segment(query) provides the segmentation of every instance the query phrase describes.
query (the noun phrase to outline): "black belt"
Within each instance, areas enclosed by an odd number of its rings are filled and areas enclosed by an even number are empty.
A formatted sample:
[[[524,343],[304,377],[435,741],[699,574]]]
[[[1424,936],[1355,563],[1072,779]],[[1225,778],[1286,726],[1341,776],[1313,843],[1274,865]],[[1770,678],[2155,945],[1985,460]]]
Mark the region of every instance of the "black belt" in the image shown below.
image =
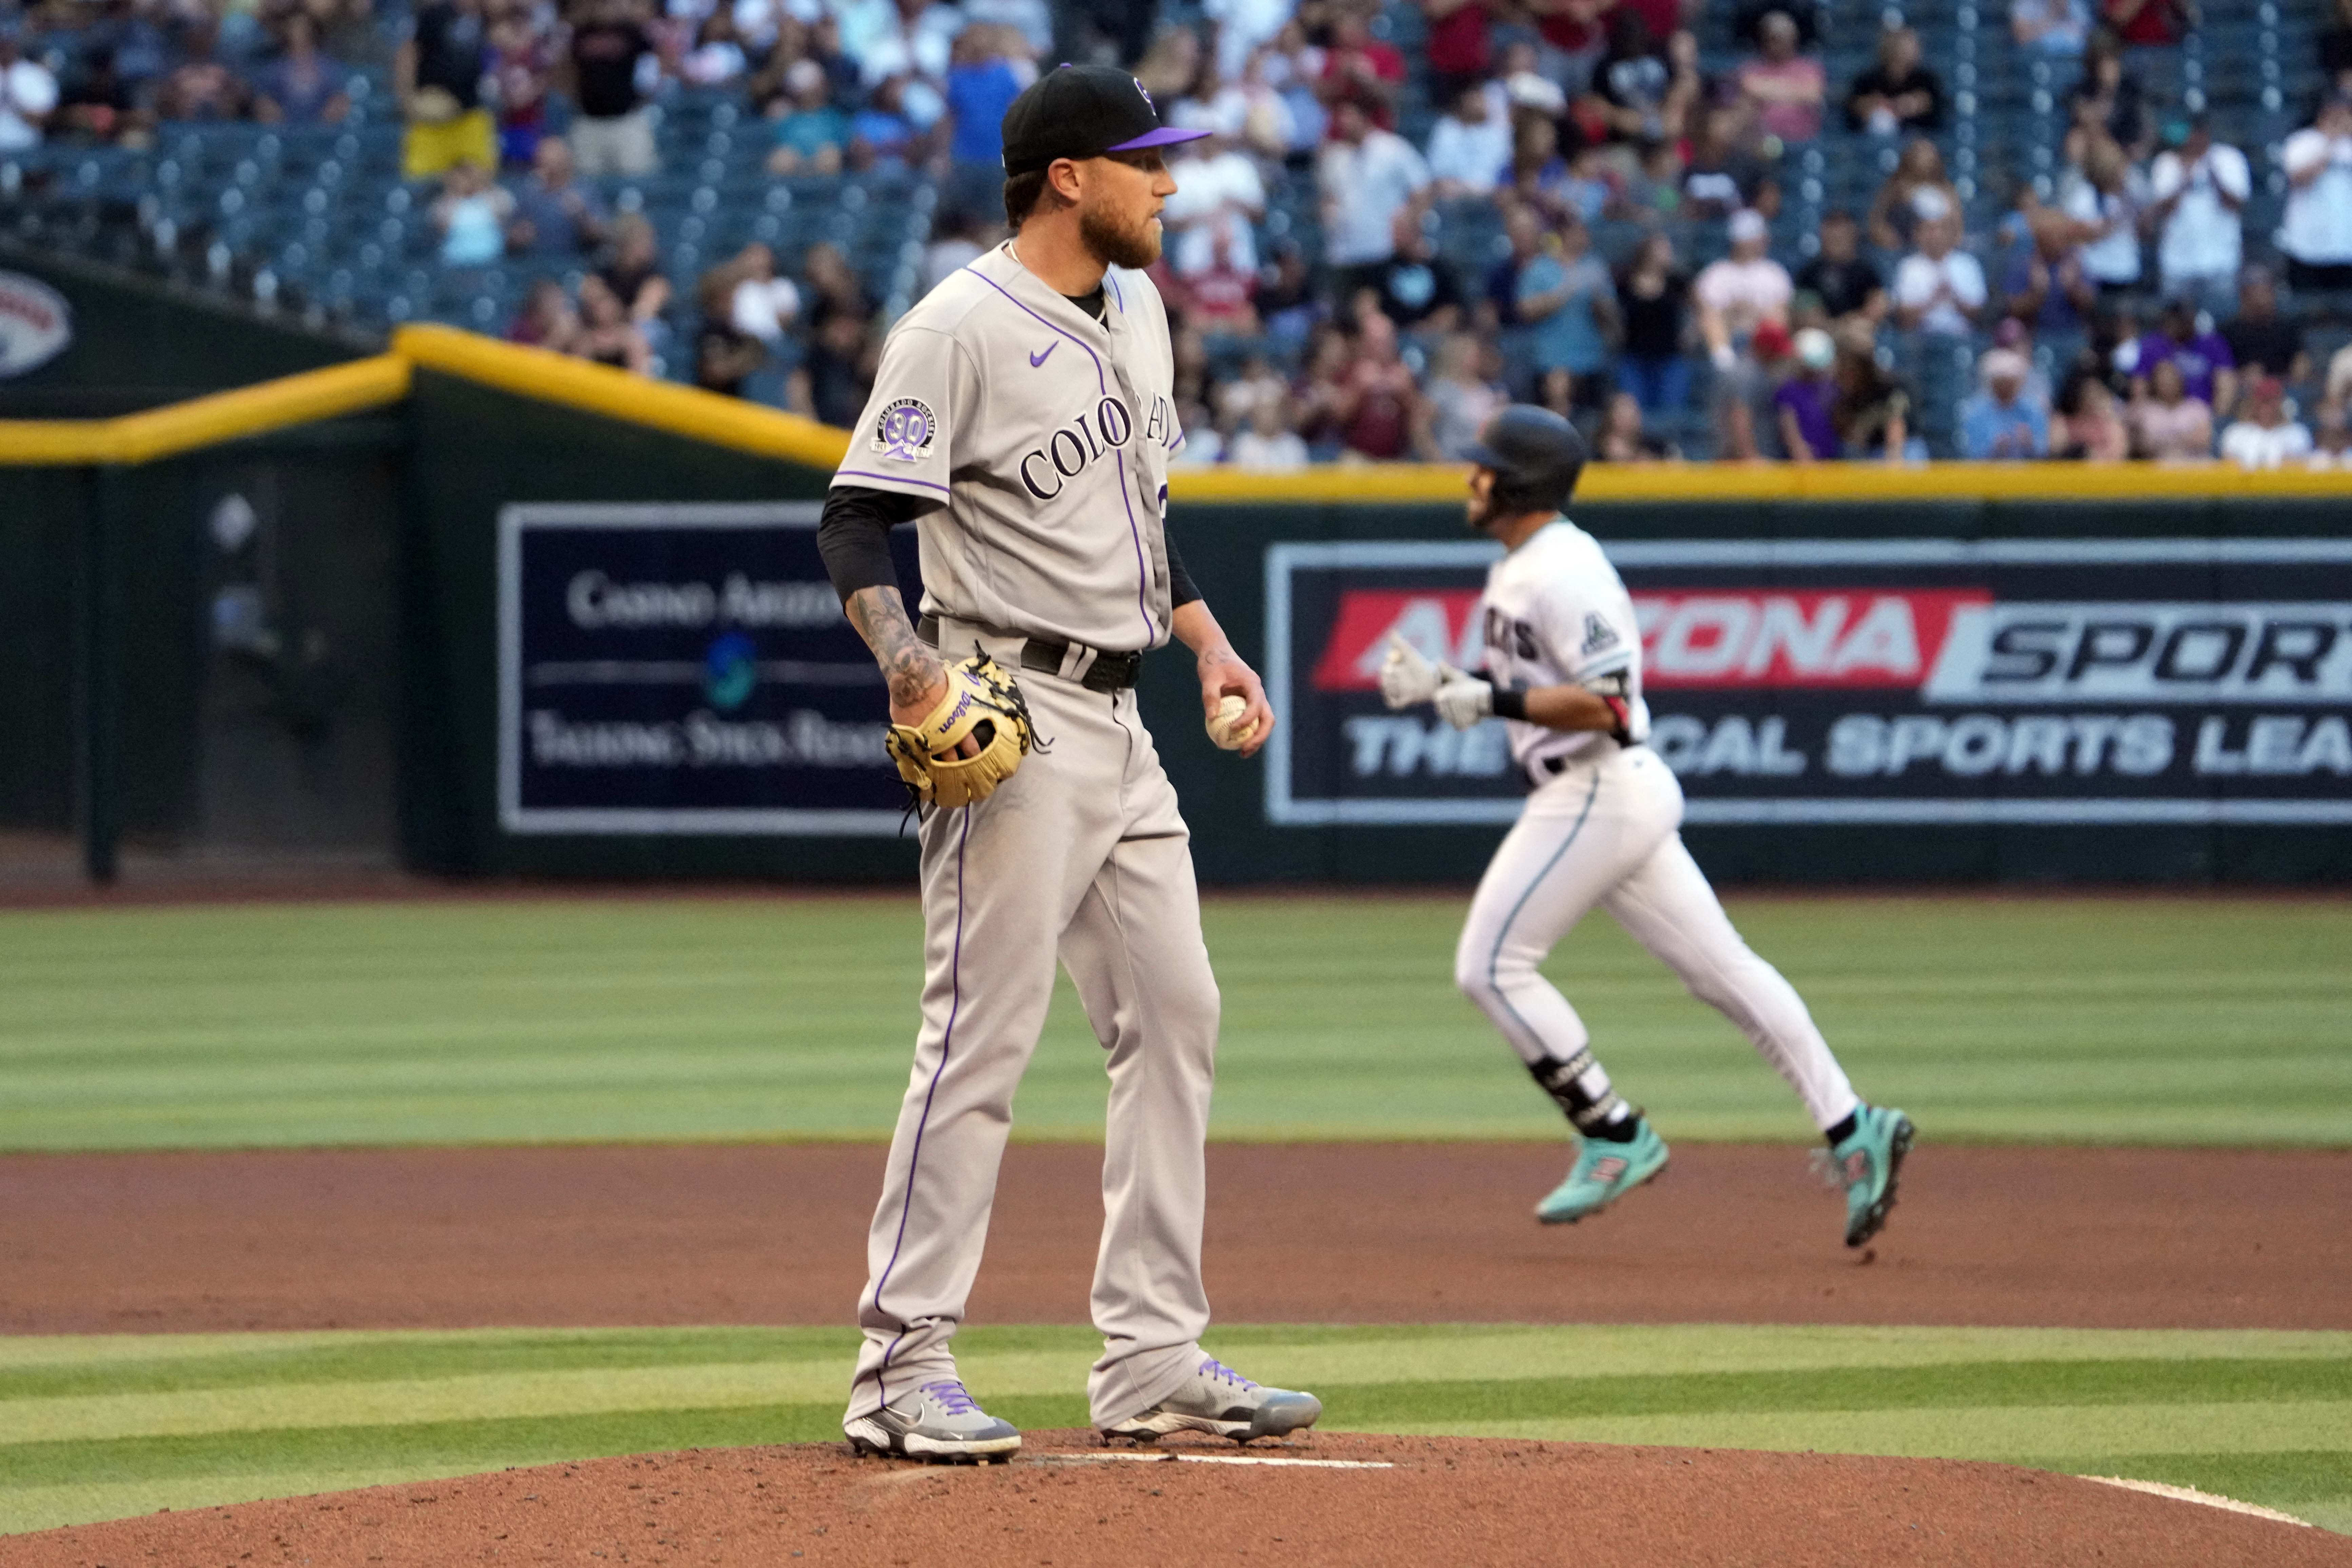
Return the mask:
[[[1098,651],[1077,682],[1086,689],[1103,693],[1113,693],[1137,685],[1143,654],[1139,651],[1116,652]],[[1032,637],[1024,642],[1020,660],[1021,668],[1060,676],[1072,645]],[[926,614],[919,619],[916,628],[920,638],[936,648],[940,647],[940,624],[937,616]],[[982,627],[994,636],[1018,636]]]

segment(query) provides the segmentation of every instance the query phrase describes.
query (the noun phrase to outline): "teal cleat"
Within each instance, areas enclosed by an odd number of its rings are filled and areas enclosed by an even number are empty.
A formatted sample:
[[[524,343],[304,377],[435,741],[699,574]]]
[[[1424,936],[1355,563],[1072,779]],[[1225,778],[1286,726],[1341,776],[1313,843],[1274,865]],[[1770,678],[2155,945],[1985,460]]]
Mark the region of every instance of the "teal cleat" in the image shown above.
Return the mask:
[[[1857,1248],[1881,1231],[1895,1203],[1901,1166],[1914,1141],[1915,1128],[1902,1110],[1863,1104],[1857,1109],[1855,1130],[1830,1152],[1831,1181],[1844,1189],[1847,1208],[1845,1245]]]
[[[1668,1163],[1669,1149],[1643,1117],[1632,1142],[1619,1142],[1586,1137],[1582,1141],[1575,1162],[1564,1181],[1536,1205],[1536,1215],[1545,1224],[1572,1224],[1601,1210],[1622,1194],[1656,1177]]]

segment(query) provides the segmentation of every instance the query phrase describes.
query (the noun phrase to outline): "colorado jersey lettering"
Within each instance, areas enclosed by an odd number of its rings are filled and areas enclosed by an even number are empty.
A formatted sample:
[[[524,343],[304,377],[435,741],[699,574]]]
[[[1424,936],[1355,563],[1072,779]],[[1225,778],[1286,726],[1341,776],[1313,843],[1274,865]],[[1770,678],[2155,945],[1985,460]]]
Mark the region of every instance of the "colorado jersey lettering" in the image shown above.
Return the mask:
[[[1155,647],[1169,639],[1171,598],[1162,519],[1168,455],[1181,439],[1172,407],[1172,362],[1163,302],[1145,274],[1112,267],[1105,276],[1105,321],[1098,322],[1024,268],[1004,246],[984,255],[941,282],[890,330],[860,432],[834,482],[903,493],[942,503],[917,520],[928,613],[1114,652]]]
[[[1622,672],[1627,680],[1631,735],[1640,741],[1648,733],[1648,711],[1641,694],[1640,637],[1631,597],[1596,540],[1562,517],[1544,527],[1491,567],[1481,607],[1486,641],[1485,671],[1498,685],[1526,688],[1586,683]],[[1599,731],[1562,731],[1513,721],[1507,725],[1514,759],[1534,779],[1551,760],[1580,758],[1617,743]]]

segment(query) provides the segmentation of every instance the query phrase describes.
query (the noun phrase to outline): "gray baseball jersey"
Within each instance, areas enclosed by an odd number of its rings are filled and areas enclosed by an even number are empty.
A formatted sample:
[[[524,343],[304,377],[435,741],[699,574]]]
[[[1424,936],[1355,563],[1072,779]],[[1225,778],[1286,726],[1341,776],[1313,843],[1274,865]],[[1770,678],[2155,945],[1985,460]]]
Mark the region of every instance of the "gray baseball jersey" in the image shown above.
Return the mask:
[[[1168,456],[1181,440],[1172,402],[1173,363],[1164,306],[1145,274],[1113,267],[1105,276],[1106,320],[1098,323],[1024,268],[1007,242],[949,277],[896,323],[886,341],[874,390],[835,482],[945,501],[917,522],[927,611],[1114,653],[1157,647],[1168,640],[1171,581],[1162,526]]]
[[[920,830],[926,968],[920,1029],[872,1227],[849,1419],[956,1373],[950,1347],[980,1263],[1013,1097],[1048,1010],[1059,959],[1103,1047],[1109,1080],[1103,1195],[1105,1226],[1090,1303],[1106,1344],[1088,1384],[1093,1419],[1106,1427],[1148,1410],[1193,1374],[1209,1314],[1199,1258],[1205,1199],[1204,1149],[1220,1002],[1202,937],[1186,827],[1130,689],[1104,693],[1055,673],[1020,669],[1022,642],[1031,636],[1125,652],[1165,642],[1171,615],[1161,514],[1167,452],[1179,441],[1171,398],[1172,363],[1163,307],[1148,279],[1114,268],[1105,279],[1105,320],[1097,323],[999,247],[944,281],[889,334],[874,393],[835,482],[944,500],[919,520],[925,595],[944,653],[960,658],[978,644],[1016,673],[1045,742],[984,802],[928,816]]]

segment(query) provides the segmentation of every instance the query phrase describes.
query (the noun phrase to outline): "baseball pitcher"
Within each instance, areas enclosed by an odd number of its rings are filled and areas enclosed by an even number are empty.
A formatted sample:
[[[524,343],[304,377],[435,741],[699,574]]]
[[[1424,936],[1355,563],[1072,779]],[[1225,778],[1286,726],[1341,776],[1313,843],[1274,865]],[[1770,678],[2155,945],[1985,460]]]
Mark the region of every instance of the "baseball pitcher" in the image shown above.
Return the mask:
[[[1499,1029],[1580,1136],[1578,1154],[1564,1181],[1536,1206],[1541,1221],[1569,1224],[1598,1212],[1665,1167],[1669,1151],[1638,1108],[1626,1104],[1592,1053],[1584,1022],[1538,966],[1596,903],[1677,973],[1694,995],[1724,1012],[1796,1090],[1829,1142],[1832,1178],[1846,1194],[1845,1243],[1858,1247],[1884,1226],[1914,1129],[1903,1112],[1860,1102],[1794,988],[1740,939],[1678,835],[1685,801],[1675,775],[1646,744],[1640,635],[1632,599],[1597,542],[1561,515],[1585,460],[1584,443],[1570,422],[1544,409],[1517,405],[1496,416],[1474,447],[1468,522],[1505,545],[1482,597],[1484,671],[1474,675],[1434,662],[1394,636],[1380,677],[1383,699],[1392,710],[1426,702],[1459,730],[1500,716],[1532,793],[1480,881],[1455,953],[1455,982]]]
[[[1167,458],[1179,444],[1168,320],[1146,268],[1160,253],[1160,205],[1176,190],[1159,149],[1205,133],[1165,128],[1139,83],[1113,68],[1064,66],[1024,90],[1003,120],[1007,216],[1016,237],[943,281],[888,333],[871,397],[830,490],[818,541],[847,614],[880,662],[888,689],[891,755],[923,812],[919,833],[927,970],[915,1059],[868,1239],[869,1276],[858,1309],[865,1337],[844,1426],[854,1449],[943,1461],[1011,1456],[1021,1435],[981,1409],[959,1380],[950,1347],[980,1262],[1013,1097],[1045,1017],[1058,956],[1104,1048],[1109,1079],[1102,1237],[1090,1303],[1105,1345],[1088,1380],[1092,1421],[1104,1433],[1145,1440],[1188,1428],[1248,1440],[1308,1426],[1322,1409],[1313,1395],[1260,1386],[1206,1356],[1199,1342],[1211,1315],[1201,1279],[1205,1136],[1219,1017],[1183,818],[1135,702],[1141,656],[1176,637],[1196,653],[1206,722],[1217,744],[1254,755],[1276,723],[1256,674],[1234,652],[1163,533]],[[891,525],[915,521],[925,590],[919,617],[905,613],[886,543]]]

